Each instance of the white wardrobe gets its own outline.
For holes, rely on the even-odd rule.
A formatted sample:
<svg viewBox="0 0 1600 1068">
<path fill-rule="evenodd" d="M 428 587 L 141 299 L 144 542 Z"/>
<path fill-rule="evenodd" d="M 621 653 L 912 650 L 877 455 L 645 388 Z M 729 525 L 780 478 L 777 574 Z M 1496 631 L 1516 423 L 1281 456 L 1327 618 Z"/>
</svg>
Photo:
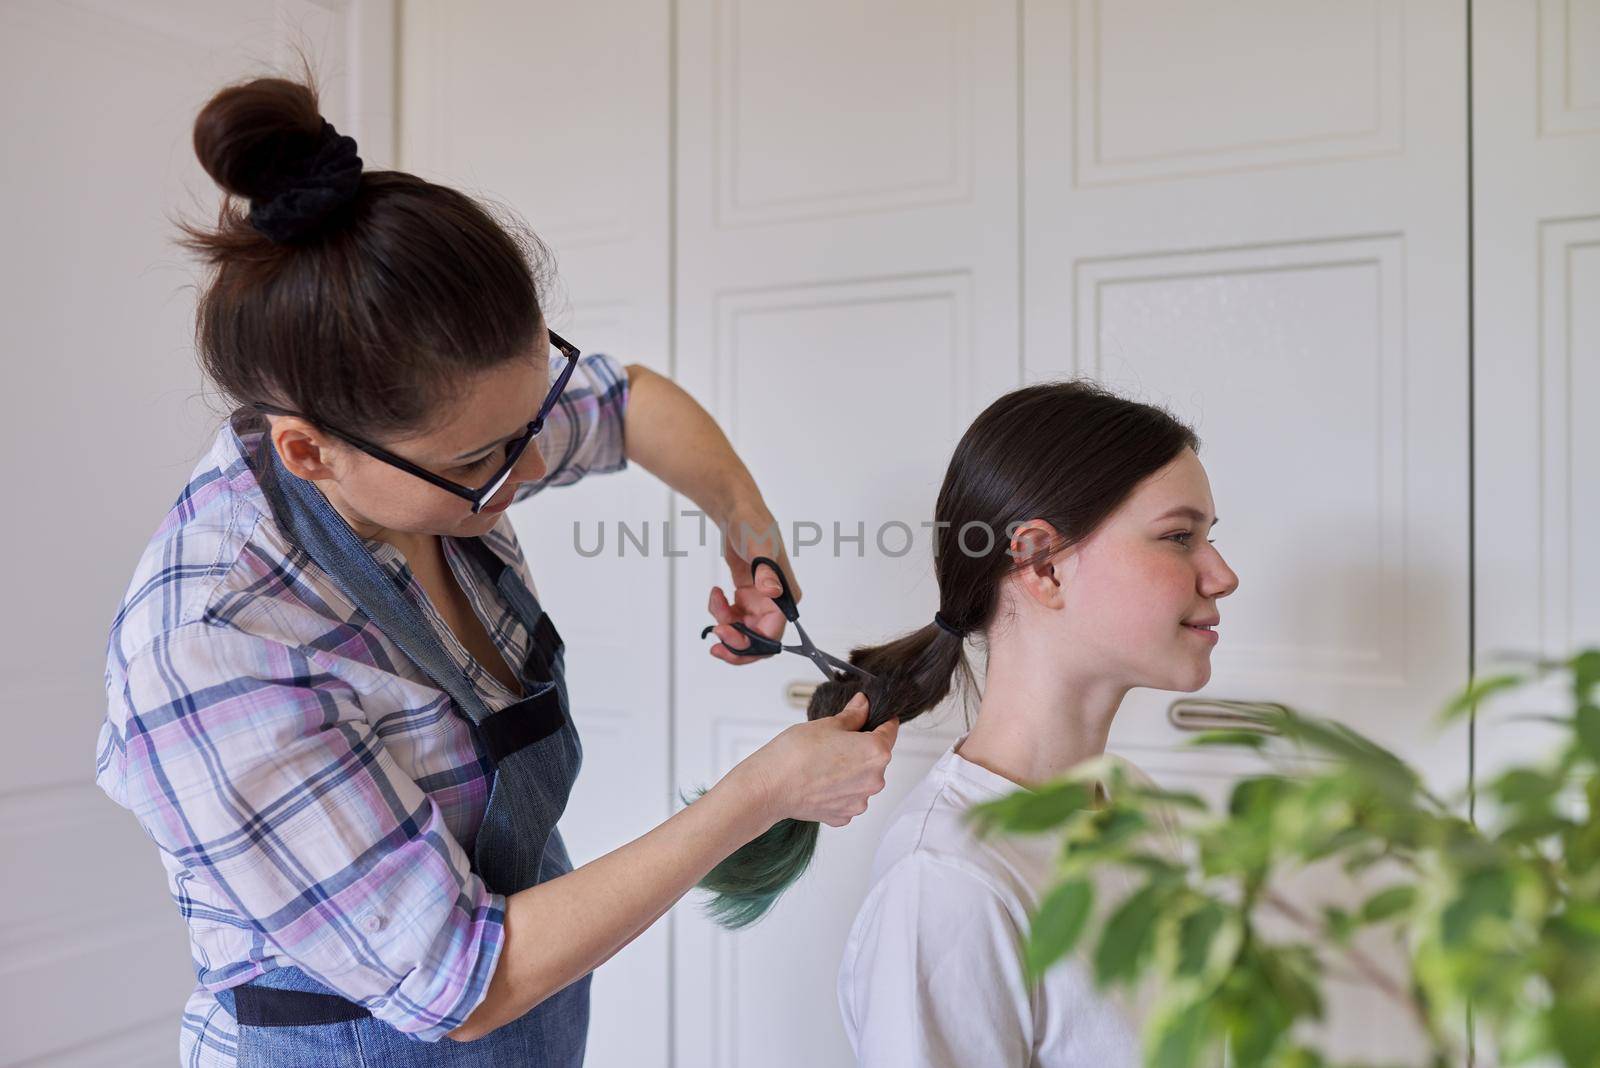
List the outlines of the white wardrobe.
<svg viewBox="0 0 1600 1068">
<path fill-rule="evenodd" d="M 801 5 L 752 0 L 623 0 L 602 5 L 403 3 L 399 156 L 404 166 L 499 193 L 523 213 L 559 254 L 568 337 L 668 371 L 718 417 L 794 537 L 808 632 L 831 649 L 920 625 L 936 605 L 925 529 L 949 450 L 970 419 L 999 392 L 1038 378 L 1088 373 L 1194 421 L 1222 517 L 1217 540 L 1240 575 L 1205 698 L 1276 701 L 1337 715 L 1399 747 L 1446 783 L 1463 784 L 1476 754 L 1467 729 L 1439 735 L 1432 714 L 1480 656 L 1600 640 L 1600 567 L 1586 562 L 1581 533 L 1600 518 L 1599 439 L 1582 416 L 1600 389 L 1600 2 L 1328 0 L 821 0 Z M 693 516 L 680 516 L 669 558 L 659 522 L 683 507 L 639 471 L 532 504 L 518 519 L 541 582 L 562 616 L 591 715 L 589 762 L 567 825 L 588 856 L 643 830 L 799 715 L 791 688 L 815 681 L 799 657 L 735 670 L 708 657 L 698 639 L 707 589 L 727 572 Z M 731 1067 L 847 1064 L 832 980 L 883 817 L 964 725 L 958 708 L 901 736 L 890 788 L 850 829 L 824 835 L 818 866 L 760 926 L 735 937 L 709 926 L 692 900 L 597 976 L 595 1063 Z M 1223 759 L 1181 752 L 1166 693 L 1136 692 L 1120 714 L 1113 744 L 1159 774 L 1205 787 L 1237 770 Z M 1401 1052 L 1409 1039 L 1382 1021 L 1382 1004 L 1354 990 L 1335 999 L 1368 1024 L 1337 1039 L 1349 1055 Z M 601 517 L 652 526 L 652 552 L 577 556 L 572 523 L 591 535 Z"/>
</svg>

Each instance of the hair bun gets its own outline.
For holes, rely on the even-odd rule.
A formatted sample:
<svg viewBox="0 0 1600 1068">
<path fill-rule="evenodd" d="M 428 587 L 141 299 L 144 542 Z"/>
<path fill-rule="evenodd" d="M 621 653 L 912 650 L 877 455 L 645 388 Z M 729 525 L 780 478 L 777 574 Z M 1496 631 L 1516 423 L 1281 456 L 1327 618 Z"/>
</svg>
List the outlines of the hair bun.
<svg viewBox="0 0 1600 1068">
<path fill-rule="evenodd" d="M 313 154 L 286 163 L 276 173 L 274 186 L 269 195 L 252 200 L 249 220 L 254 227 L 274 241 L 287 242 L 306 237 L 320 230 L 327 221 L 353 200 L 359 187 L 362 165 L 354 139 L 338 133 L 331 123 L 323 119 L 319 141 Z"/>
<path fill-rule="evenodd" d="M 194 150 L 207 173 L 227 192 L 251 201 L 250 223 L 273 241 L 292 241 L 312 234 L 357 194 L 362 166 L 354 139 L 339 134 L 321 115 L 314 86 L 280 78 L 260 78 L 221 90 L 202 108 L 194 128 Z"/>
</svg>

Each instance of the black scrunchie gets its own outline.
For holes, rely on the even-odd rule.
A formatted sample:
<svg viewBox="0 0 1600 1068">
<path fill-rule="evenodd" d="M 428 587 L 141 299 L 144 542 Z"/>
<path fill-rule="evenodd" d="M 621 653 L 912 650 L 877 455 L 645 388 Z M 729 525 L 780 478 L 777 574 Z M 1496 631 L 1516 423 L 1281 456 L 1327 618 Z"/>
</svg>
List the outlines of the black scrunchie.
<svg viewBox="0 0 1600 1068">
<path fill-rule="evenodd" d="M 359 187 L 362 165 L 354 139 L 340 134 L 324 119 L 316 149 L 309 155 L 283 165 L 282 177 L 271 194 L 251 201 L 249 220 L 253 227 L 275 242 L 292 242 L 315 234 L 328 219 L 353 200 Z"/>
</svg>

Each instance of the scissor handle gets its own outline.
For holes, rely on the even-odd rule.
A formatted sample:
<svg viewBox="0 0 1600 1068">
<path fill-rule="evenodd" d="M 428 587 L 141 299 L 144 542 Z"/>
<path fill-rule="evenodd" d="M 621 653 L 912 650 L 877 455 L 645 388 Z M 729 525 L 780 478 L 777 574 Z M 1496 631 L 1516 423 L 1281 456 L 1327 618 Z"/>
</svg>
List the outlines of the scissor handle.
<svg viewBox="0 0 1600 1068">
<path fill-rule="evenodd" d="M 755 580 L 757 568 L 763 564 L 768 565 L 775 573 L 780 584 L 781 595 L 771 598 L 790 622 L 798 622 L 798 610 L 786 577 L 782 569 L 775 560 L 764 556 L 754 558 L 751 565 L 752 581 Z"/>
<path fill-rule="evenodd" d="M 737 655 L 761 657 L 776 655 L 784 650 L 780 642 L 754 631 L 741 621 L 730 625 L 748 638 L 747 645 L 743 648 L 736 648 L 724 642 L 729 651 Z M 701 639 L 712 633 L 716 624 L 706 626 L 702 631 Z"/>
<path fill-rule="evenodd" d="M 744 648 L 726 647 L 735 655 L 761 657 L 776 655 L 785 649 L 780 642 L 754 631 L 741 621 L 731 625 L 749 640 Z M 755 557 L 751 564 L 752 580 L 754 580 L 757 568 L 764 563 L 773 569 L 777 576 L 781 589 L 781 595 L 771 598 L 790 622 L 798 622 L 798 610 L 783 571 L 775 561 L 768 557 Z M 709 625 L 702 630 L 701 636 L 702 640 L 715 629 L 715 625 Z"/>
</svg>

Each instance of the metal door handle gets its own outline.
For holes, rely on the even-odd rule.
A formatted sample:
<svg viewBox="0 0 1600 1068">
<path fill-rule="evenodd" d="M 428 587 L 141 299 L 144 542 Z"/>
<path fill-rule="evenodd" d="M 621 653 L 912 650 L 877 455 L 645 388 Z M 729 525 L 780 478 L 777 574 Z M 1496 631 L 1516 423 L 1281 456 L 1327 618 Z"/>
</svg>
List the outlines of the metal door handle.
<svg viewBox="0 0 1600 1068">
<path fill-rule="evenodd" d="M 1223 729 L 1239 729 L 1266 732 L 1254 716 L 1266 713 L 1285 713 L 1290 710 L 1284 705 L 1274 702 L 1231 700 L 1211 698 L 1183 698 L 1173 701 L 1168 710 L 1168 720 L 1177 730 L 1193 732 Z"/>
<path fill-rule="evenodd" d="M 802 711 L 807 710 L 811 697 L 821 683 L 806 681 L 792 681 L 785 687 L 785 700 L 792 706 Z"/>
</svg>

